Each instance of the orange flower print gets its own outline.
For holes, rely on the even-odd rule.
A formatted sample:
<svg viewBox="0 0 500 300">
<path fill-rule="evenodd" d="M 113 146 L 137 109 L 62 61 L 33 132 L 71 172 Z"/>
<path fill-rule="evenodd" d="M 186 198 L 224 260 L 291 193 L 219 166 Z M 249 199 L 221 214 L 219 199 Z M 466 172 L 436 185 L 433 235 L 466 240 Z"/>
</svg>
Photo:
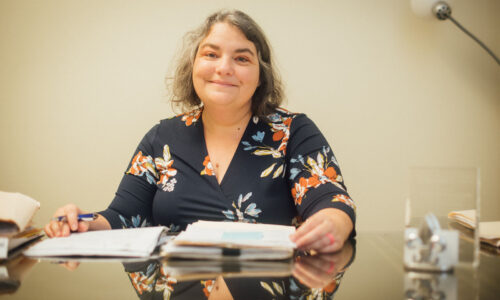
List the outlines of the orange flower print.
<svg viewBox="0 0 500 300">
<path fill-rule="evenodd" d="M 148 277 L 142 272 L 137 272 L 133 273 L 129 273 L 129 277 L 131 278 L 132 285 L 141 296 L 143 292 L 151 292 L 152 290 L 152 284 L 154 280 L 154 275 Z"/>
<path fill-rule="evenodd" d="M 125 173 L 137 176 L 141 176 L 146 175 L 147 180 L 150 184 L 154 184 L 155 180 L 158 176 L 151 156 L 144 156 L 140 150 L 132 159 L 131 168 Z"/>
<path fill-rule="evenodd" d="M 273 135 L 273 141 L 280 141 L 285 135 L 284 131 L 280 131 L 282 130 L 275 132 Z"/>
<path fill-rule="evenodd" d="M 160 269 L 160 275 L 157 280 L 155 286 L 155 291 L 159 292 L 163 291 L 163 299 L 170 299 L 172 293 L 174 289 L 173 285 L 177 283 L 177 280 L 169 275 L 167 272 L 167 268 L 165 264 L 162 264 L 161 268 Z"/>
<path fill-rule="evenodd" d="M 197 109 L 190 112 L 183 114 L 182 115 L 182 121 L 184 121 L 187 127 L 188 126 L 189 126 L 196 122 L 197 122 L 201 115 L 202 109 Z"/>
<path fill-rule="evenodd" d="M 324 147 L 322 151 L 318 152 L 315 159 L 309 156 L 305 159 L 301 154 L 289 161 L 293 164 L 299 164 L 302 166 L 293 166 L 290 170 L 290 180 L 296 180 L 297 175 L 299 179 L 295 184 L 291 192 L 296 204 L 300 205 L 307 191 L 311 188 L 316 188 L 323 184 L 330 183 L 334 185 L 344 192 L 346 188 L 341 184 L 343 180 L 342 176 L 338 174 L 335 168 L 338 164 L 334 156 L 330 153 L 330 149 L 328 147 Z M 338 195 L 339 199 L 331 201 L 341 201 L 355 209 L 354 202 L 349 197 L 342 195 Z M 307 177 L 307 172 L 311 176 Z"/>
<path fill-rule="evenodd" d="M 199 282 L 204 286 L 203 290 L 204 294 L 207 298 L 208 299 L 215 284 L 215 280 L 209 280 L 203 281 L 203 280 Z"/>
<path fill-rule="evenodd" d="M 334 292 L 337 286 L 337 282 L 338 281 L 334 280 L 333 281 L 324 287 L 323 286 L 323 291 L 327 293 L 331 293 L 330 294 Z"/>
<path fill-rule="evenodd" d="M 313 176 L 316 176 L 320 183 L 332 182 L 331 183 L 338 181 L 337 180 L 336 172 L 333 167 L 328 167 L 328 162 L 324 160 L 324 156 L 319 152 L 316 160 L 310 157 L 307 158 L 307 164 L 309 165 L 310 171 Z M 329 171 L 326 174 L 325 168 Z"/>
<path fill-rule="evenodd" d="M 270 146 L 264 143 L 265 131 L 258 131 L 250 137 L 254 140 L 252 141 L 244 141 L 240 142 L 244 145 L 244 151 L 252 151 L 252 155 L 263 156 L 271 156 L 275 159 L 279 159 L 279 161 L 273 163 L 262 171 L 260 177 L 264 178 L 270 176 L 272 173 L 272 178 L 274 179 L 285 175 L 286 166 L 281 161 L 285 155 L 290 133 L 290 126 L 295 115 L 289 116 L 291 114 L 287 111 L 282 109 L 276 109 L 281 112 L 287 114 L 287 116 L 283 116 L 278 113 L 268 115 L 270 129 L 272 133 L 272 140 L 275 142 L 280 142 L 279 146 L 275 149 L 274 145 Z M 254 123 L 259 120 L 254 118 Z"/>
<path fill-rule="evenodd" d="M 356 211 L 356 206 L 354 203 L 354 201 L 347 196 L 342 194 L 340 194 L 333 197 L 332 202 L 341 202 L 349 206 L 355 211 Z"/>
<path fill-rule="evenodd" d="M 278 114 L 274 114 L 270 116 L 272 123 L 268 123 L 271 127 L 271 131 L 274 132 L 273 137 L 273 141 L 281 141 L 281 142 L 277 150 L 281 152 L 285 155 L 286 153 L 286 149 L 288 142 L 290 134 L 290 129 L 293 117 L 283 117 Z"/>
<path fill-rule="evenodd" d="M 343 181 L 342 176 L 338 174 L 336 170 L 333 165 L 336 165 L 336 162 L 333 157 L 327 161 L 329 149 L 323 149 L 323 154 L 319 151 L 315 159 L 309 156 L 308 156 L 306 160 L 301 156 L 295 159 L 291 159 L 292 163 L 299 162 L 302 164 L 306 171 L 308 171 L 311 175 L 308 187 L 318 187 L 320 184 L 331 183 L 344 190 L 344 187 L 338 183 Z M 297 168 L 292 168 L 290 171 L 293 177 L 297 175 L 301 170 Z"/>
<path fill-rule="evenodd" d="M 327 176 L 330 180 L 335 181 L 336 181 L 337 175 L 337 174 L 336 170 L 332 167 L 328 167 L 324 172 L 325 176 Z"/>
<path fill-rule="evenodd" d="M 163 158 L 159 157 L 155 158 L 155 163 L 160 177 L 157 183 L 165 191 L 169 192 L 173 191 L 174 187 L 177 182 L 177 180 L 173 177 L 177 174 L 177 170 L 174 168 L 172 166 L 174 162 L 171 158 L 170 150 L 168 145 L 165 145 L 163 151 Z"/>
<path fill-rule="evenodd" d="M 204 168 L 200 173 L 201 175 L 205 175 L 212 176 L 215 174 L 213 166 L 208 155 L 207 155 L 204 160 L 203 164 Z"/>
<path fill-rule="evenodd" d="M 293 197 L 296 205 L 300 205 L 302 201 L 303 198 L 308 190 L 307 185 L 308 187 L 308 184 L 307 179 L 303 178 L 300 178 L 299 183 L 295 183 L 295 184 L 291 191 Z"/>
<path fill-rule="evenodd" d="M 308 187 L 314 187 L 314 188 L 318 187 L 321 183 L 321 181 L 319 180 L 317 175 L 313 175 L 313 176 L 309 178 L 306 180 L 307 182 L 305 186 Z"/>
</svg>

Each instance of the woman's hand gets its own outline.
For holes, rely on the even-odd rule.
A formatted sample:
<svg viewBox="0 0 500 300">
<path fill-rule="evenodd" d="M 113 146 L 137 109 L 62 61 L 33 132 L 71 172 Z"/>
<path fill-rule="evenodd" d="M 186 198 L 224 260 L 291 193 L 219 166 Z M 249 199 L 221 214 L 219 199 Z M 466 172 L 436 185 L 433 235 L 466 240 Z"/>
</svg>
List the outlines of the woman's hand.
<svg viewBox="0 0 500 300">
<path fill-rule="evenodd" d="M 84 232 L 89 230 L 89 222 L 83 221 L 78 221 L 78 215 L 85 213 L 74 204 L 69 204 L 62 207 L 58 208 L 53 216 L 54 218 L 62 216 L 66 218 L 66 220 L 62 221 L 51 220 L 44 228 L 46 234 L 50 237 L 61 237 L 70 235 L 71 232 Z"/>
<path fill-rule="evenodd" d="M 298 249 L 307 251 L 309 250 L 313 250 L 320 253 L 325 253 L 337 251 L 341 249 L 352 230 L 353 226 L 351 219 L 346 213 L 339 209 L 331 208 L 326 208 L 317 212 L 306 220 L 289 238 L 296 244 Z"/>
<path fill-rule="evenodd" d="M 65 261 L 67 262 L 63 262 L 59 263 L 59 265 L 70 271 L 74 271 L 75 270 L 79 267 L 80 263 L 76 261 Z"/>
<path fill-rule="evenodd" d="M 310 256 L 299 256 L 294 264 L 293 272 L 293 276 L 310 288 L 324 288 L 332 284 L 336 284 L 335 280 L 338 273 L 343 272 L 351 259 L 353 254 L 353 245 L 350 243 L 346 243 L 340 251 L 334 253 L 322 254 Z"/>
</svg>

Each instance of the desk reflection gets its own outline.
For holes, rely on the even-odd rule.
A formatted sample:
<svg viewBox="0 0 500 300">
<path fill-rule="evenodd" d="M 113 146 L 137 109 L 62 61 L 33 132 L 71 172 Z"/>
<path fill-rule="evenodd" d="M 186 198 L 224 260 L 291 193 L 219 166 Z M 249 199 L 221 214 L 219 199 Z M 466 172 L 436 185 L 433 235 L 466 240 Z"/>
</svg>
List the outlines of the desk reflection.
<svg viewBox="0 0 500 300">
<path fill-rule="evenodd" d="M 430 274 L 405 272 L 403 265 L 403 254 L 404 236 L 402 232 L 374 233 L 358 232 L 355 250 L 352 244 L 340 252 L 327 256 L 314 256 L 300 255 L 290 262 L 276 262 L 228 264 L 217 264 L 212 261 L 194 262 L 159 261 L 126 262 L 116 259 L 75 259 L 61 266 L 58 261 L 46 259 L 36 261 L 22 257 L 0 264 L 0 299 L 15 300 L 38 299 L 119 299 L 123 300 L 146 299 L 172 299 L 207 299 L 207 295 L 212 299 L 306 299 L 403 299 L 429 295 L 439 297 L 438 293 L 432 293 L 430 289 L 447 292 L 447 299 L 456 299 L 450 294 L 455 294 L 457 300 L 478 299 L 482 300 L 497 299 L 500 294 L 500 256 L 482 253 L 480 269 L 457 268 L 453 274 L 446 274 L 447 278 L 437 274 L 439 281 L 429 278 Z"/>
<path fill-rule="evenodd" d="M 140 299 L 287 299 L 332 299 L 338 288 L 345 271 L 354 259 L 355 247 L 355 241 L 348 241 L 341 251 L 330 254 L 312 255 L 300 254 L 290 261 L 249 262 L 233 262 L 170 260 L 153 260 L 142 262 L 124 263 L 125 270 L 137 294 Z"/>
<path fill-rule="evenodd" d="M 16 292 L 20 286 L 23 279 L 29 272 L 37 262 L 36 260 L 22 256 L 18 256 L 11 259 L 4 263 L 0 264 L 0 296 L 4 294 L 11 294 Z"/>
</svg>

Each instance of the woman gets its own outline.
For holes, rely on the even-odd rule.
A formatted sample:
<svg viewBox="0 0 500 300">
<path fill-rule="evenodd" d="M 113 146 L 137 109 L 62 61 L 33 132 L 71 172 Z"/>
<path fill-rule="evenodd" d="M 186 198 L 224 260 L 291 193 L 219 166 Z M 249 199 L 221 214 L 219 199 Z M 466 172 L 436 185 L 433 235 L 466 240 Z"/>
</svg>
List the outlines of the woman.
<svg viewBox="0 0 500 300">
<path fill-rule="evenodd" d="M 340 249 L 348 237 L 354 235 L 355 207 L 345 189 L 338 165 L 326 141 L 315 125 L 305 115 L 291 113 L 278 107 L 282 100 L 282 88 L 273 64 L 269 45 L 260 27 L 247 15 L 239 11 L 220 11 L 210 16 L 198 30 L 188 33 L 186 43 L 173 80 L 172 88 L 175 102 L 192 111 L 162 121 L 148 132 L 140 143 L 119 187 L 114 200 L 106 210 L 101 212 L 96 220 L 89 223 L 77 221 L 77 215 L 83 211 L 71 204 L 58 209 L 54 216 L 67 216 L 67 222 L 52 221 L 44 227 L 49 237 L 69 235 L 71 231 L 81 231 L 153 225 L 167 225 L 172 230 L 178 230 L 197 220 L 222 220 L 301 225 L 291 237 L 299 249 L 331 252 Z"/>
</svg>

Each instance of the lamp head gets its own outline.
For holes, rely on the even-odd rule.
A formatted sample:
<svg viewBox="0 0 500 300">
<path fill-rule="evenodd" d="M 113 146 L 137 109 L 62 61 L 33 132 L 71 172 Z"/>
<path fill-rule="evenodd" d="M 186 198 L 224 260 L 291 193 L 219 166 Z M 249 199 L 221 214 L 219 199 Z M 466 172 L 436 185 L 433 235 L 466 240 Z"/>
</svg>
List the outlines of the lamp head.
<svg viewBox="0 0 500 300">
<path fill-rule="evenodd" d="M 446 20 L 451 14 L 451 7 L 449 4 L 453 0 L 448 0 L 447 2 L 438 0 L 410 0 L 411 6 L 414 13 L 418 16 L 425 18 L 433 18 L 435 17 L 440 20 Z"/>
</svg>

